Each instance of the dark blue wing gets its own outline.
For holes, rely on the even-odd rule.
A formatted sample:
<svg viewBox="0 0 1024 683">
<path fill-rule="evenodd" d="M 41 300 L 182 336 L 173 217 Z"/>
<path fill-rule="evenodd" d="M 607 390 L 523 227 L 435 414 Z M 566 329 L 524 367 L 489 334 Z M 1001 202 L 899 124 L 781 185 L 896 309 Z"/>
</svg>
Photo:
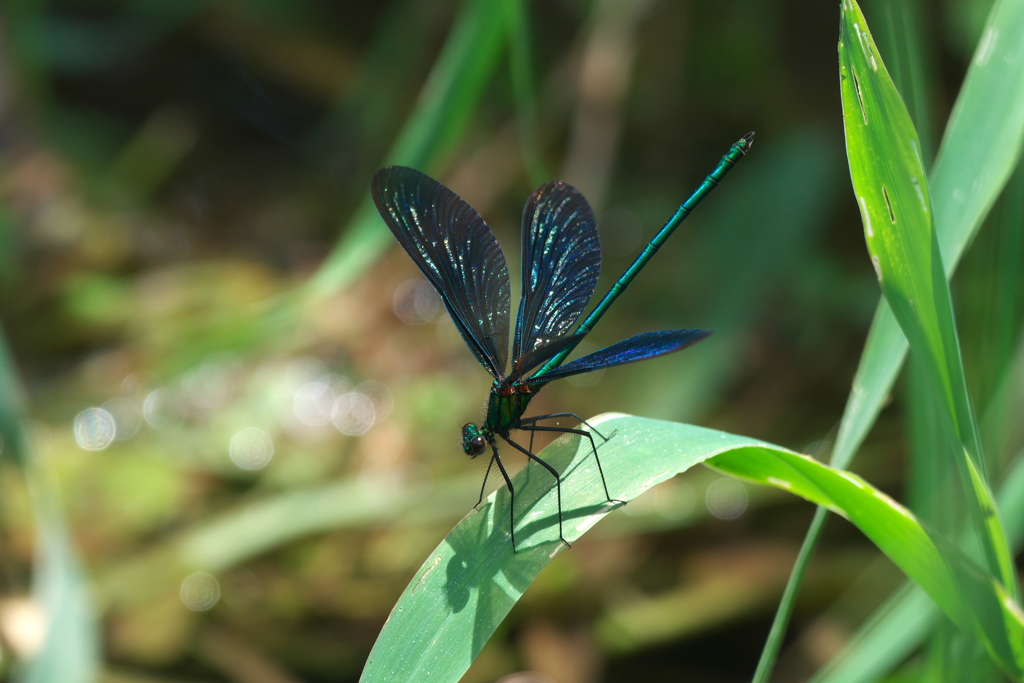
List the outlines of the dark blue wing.
<svg viewBox="0 0 1024 683">
<path fill-rule="evenodd" d="M 550 381 L 573 375 L 646 359 L 673 352 L 693 344 L 711 335 L 711 331 L 692 329 L 683 329 L 642 333 L 556 368 L 542 376 L 535 376 L 527 379 L 526 383 L 533 386 L 542 385 Z"/>
<path fill-rule="evenodd" d="M 532 351 L 540 344 L 568 334 L 588 304 L 596 286 L 601 266 L 601 246 L 592 212 L 583 195 L 570 185 L 559 182 L 549 182 L 539 187 L 530 197 L 524 209 L 522 236 L 522 277 L 523 287 L 513 344 L 513 362 Z"/>
<path fill-rule="evenodd" d="M 381 169 L 374 176 L 371 184 L 372 196 L 382 217 L 398 240 L 439 294 L 461 335 L 480 363 L 496 378 L 502 378 L 506 367 L 509 330 L 510 288 L 506 261 L 495 237 L 481 217 L 471 206 L 442 184 L 411 168 L 394 166 Z"/>
</svg>

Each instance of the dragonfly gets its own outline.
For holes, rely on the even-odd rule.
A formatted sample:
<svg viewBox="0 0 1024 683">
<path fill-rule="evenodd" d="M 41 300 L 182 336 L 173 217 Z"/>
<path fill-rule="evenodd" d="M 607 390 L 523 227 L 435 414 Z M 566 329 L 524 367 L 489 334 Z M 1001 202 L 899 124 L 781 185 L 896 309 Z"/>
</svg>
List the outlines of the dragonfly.
<svg viewBox="0 0 1024 683">
<path fill-rule="evenodd" d="M 712 332 L 698 329 L 678 329 L 641 333 L 567 363 L 566 359 L 676 228 L 752 146 L 754 134 L 750 132 L 733 145 L 695 192 L 684 202 L 582 322 L 573 328 L 594 296 L 603 257 L 593 212 L 582 194 L 568 183 L 553 181 L 541 185 L 530 195 L 523 212 L 521 246 L 522 291 L 512 340 L 511 367 L 507 367 L 510 319 L 510 280 L 505 258 L 494 234 L 477 211 L 445 185 L 410 167 L 390 166 L 380 169 L 371 180 L 371 193 L 381 217 L 437 293 L 470 351 L 493 378 L 483 422 L 462 425 L 462 450 L 473 459 L 490 450 L 491 456 L 477 505 L 481 504 L 491 468 L 496 465 L 510 494 L 509 521 L 513 553 L 517 552 L 515 538 L 515 488 L 499 455 L 498 437 L 549 472 L 554 479 L 557 499 L 559 540 L 567 546 L 562 527 L 561 477 L 555 468 L 531 451 L 536 432 L 570 433 L 589 440 L 608 503 L 624 504 L 610 495 L 592 432 L 607 442 L 607 438 L 571 411 L 525 417 L 532 398 L 550 381 L 668 354 L 705 339 Z M 560 418 L 572 418 L 587 430 L 540 424 Z M 531 433 L 529 448 L 511 438 L 512 430 Z"/>
</svg>

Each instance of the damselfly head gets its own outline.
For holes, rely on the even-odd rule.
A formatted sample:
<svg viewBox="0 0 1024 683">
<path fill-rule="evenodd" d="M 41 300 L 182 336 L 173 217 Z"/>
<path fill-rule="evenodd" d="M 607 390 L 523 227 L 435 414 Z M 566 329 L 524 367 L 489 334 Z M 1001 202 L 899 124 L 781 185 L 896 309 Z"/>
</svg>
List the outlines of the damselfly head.
<svg viewBox="0 0 1024 683">
<path fill-rule="evenodd" d="M 462 446 L 465 453 L 471 457 L 475 457 L 483 454 L 486 450 L 488 442 L 486 437 L 478 426 L 474 424 L 465 424 L 462 428 Z"/>
</svg>

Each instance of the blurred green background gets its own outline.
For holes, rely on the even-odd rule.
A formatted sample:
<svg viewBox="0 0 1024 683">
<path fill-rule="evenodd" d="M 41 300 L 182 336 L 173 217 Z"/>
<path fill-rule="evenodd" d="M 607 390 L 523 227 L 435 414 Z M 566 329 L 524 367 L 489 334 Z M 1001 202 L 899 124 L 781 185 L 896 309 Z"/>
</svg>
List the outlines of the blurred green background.
<svg viewBox="0 0 1024 683">
<path fill-rule="evenodd" d="M 646 330 L 683 327 L 713 328 L 715 337 L 684 353 L 551 385 L 533 404 L 535 412 L 622 412 L 699 423 L 826 457 L 878 296 L 845 161 L 837 70 L 838 2 L 697 0 L 416 1 L 233 0 L 8 0 L 0 10 L 0 313 L 9 357 L 3 380 L 4 464 L 0 486 L 0 669 L 29 681 L 98 679 L 112 682 L 233 681 L 355 681 L 388 611 L 425 556 L 475 501 L 486 462 L 467 460 L 458 445 L 458 425 L 479 419 L 489 383 L 407 256 L 368 206 L 369 177 L 384 163 L 410 164 L 442 180 L 484 214 L 518 273 L 519 212 L 533 185 L 555 177 L 580 187 L 595 209 L 605 250 L 603 291 L 740 135 L 757 131 L 754 149 L 663 249 L 587 340 L 590 349 Z M 663 484 L 608 519 L 555 560 L 516 607 L 464 679 L 484 682 L 527 670 L 517 681 L 679 680 L 748 681 L 813 508 L 780 493 L 756 490 L 703 469 Z M 900 580 L 900 574 L 847 523 L 833 522 L 808 576 L 776 680 L 802 681 L 831 657 Z M 911 106 L 929 160 L 992 2 L 949 0 L 905 16 L 876 0 L 864 5 L 889 67 L 929 86 Z M 965 353 L 981 415 L 1003 372 L 1020 327 L 993 325 L 976 303 L 1003 293 L 992 264 L 1022 252 L 1005 221 L 981 234 L 953 283 Z M 905 427 L 897 393 L 856 462 L 855 470 L 902 499 Z M 48 641 L 66 661 L 41 669 L 16 665 L 42 648 L 46 617 L 39 577 L 61 576 L 78 611 L 66 620 L 69 641 Z M 909 25 L 925 61 L 900 60 Z"/>
</svg>

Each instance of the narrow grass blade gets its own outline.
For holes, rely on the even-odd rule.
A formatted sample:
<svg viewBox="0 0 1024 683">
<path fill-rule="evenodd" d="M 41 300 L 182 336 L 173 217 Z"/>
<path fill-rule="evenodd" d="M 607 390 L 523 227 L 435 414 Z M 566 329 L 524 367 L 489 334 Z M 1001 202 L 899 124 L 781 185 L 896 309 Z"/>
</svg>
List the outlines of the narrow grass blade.
<svg viewBox="0 0 1024 683">
<path fill-rule="evenodd" d="M 705 461 L 720 470 L 755 482 L 782 488 L 848 517 L 943 608 L 953 621 L 986 643 L 993 658 L 1018 677 L 1024 670 L 1024 620 L 1000 586 L 978 572 L 953 548 L 942 548 L 912 514 L 856 476 L 827 467 L 808 458 L 756 440 L 694 426 L 626 416 L 602 416 L 591 423 L 611 438 L 598 448 L 612 495 L 627 502 L 656 484 Z M 466 670 L 492 633 L 536 576 L 563 547 L 557 540 L 557 504 L 551 476 L 539 466 L 529 465 L 515 477 L 517 554 L 512 553 L 508 525 L 509 498 L 506 488 L 499 489 L 465 517 L 427 559 L 397 603 L 375 645 L 363 673 L 362 681 L 421 681 L 428 671 L 433 681 L 457 680 Z M 588 441 L 563 437 L 544 450 L 543 457 L 561 472 L 566 540 L 573 542 L 617 506 L 607 504 Z M 985 596 L 984 604 L 999 609 L 1006 626 L 984 632 L 991 619 L 979 619 L 963 596 L 966 588 Z"/>
<path fill-rule="evenodd" d="M 1019 159 L 1024 138 L 1024 4 L 1016 0 L 998 0 L 993 7 L 950 117 L 931 176 L 932 200 L 940 246 L 948 274 L 952 272 L 979 225 L 997 199 Z"/>
<path fill-rule="evenodd" d="M 938 609 L 919 587 L 907 582 L 853 636 L 840 654 L 814 677 L 809 683 L 866 683 L 877 680 L 905 659 L 912 650 L 921 644 L 939 615 Z M 1007 533 L 1015 549 L 1019 550 L 1024 544 L 1024 451 L 1016 454 L 1015 464 L 998 493 L 997 502 L 1001 514 L 1007 521 Z"/>
<path fill-rule="evenodd" d="M 951 306 L 932 224 L 931 205 L 916 132 L 899 95 L 887 73 L 859 7 L 851 0 L 844 1 L 840 48 L 842 97 L 848 156 L 854 188 L 861 211 L 869 253 L 883 292 L 910 344 L 930 368 L 953 420 L 960 417 L 952 404 L 954 374 L 944 361 L 951 336 L 956 347 Z"/>
<path fill-rule="evenodd" d="M 830 463 L 837 468 L 844 468 L 848 466 L 873 425 L 886 402 L 905 359 L 909 345 L 889 307 L 883 298 L 876 310 L 840 424 Z"/>
<path fill-rule="evenodd" d="M 503 5 L 489 0 L 466 0 L 457 23 L 453 28 L 427 82 L 416 107 L 387 156 L 387 162 L 425 169 L 450 149 L 467 124 L 498 63 L 506 33 Z M 368 193 L 367 199 L 359 206 L 344 236 L 337 244 L 319 270 L 306 285 L 306 294 L 316 301 L 350 282 L 372 264 L 393 240 L 380 221 Z"/>
<path fill-rule="evenodd" d="M 803 456 L 779 449 L 765 448 L 748 448 L 721 454 L 708 461 L 709 465 L 735 476 L 783 489 L 837 512 L 854 524 L 927 594 L 961 630 L 974 636 L 985 648 L 991 660 L 1016 679 L 1024 676 L 1024 612 L 1002 585 L 985 574 L 954 546 L 926 528 L 911 512 L 854 474 L 834 469 Z"/>
<path fill-rule="evenodd" d="M 1005 185 L 1019 158 L 1024 134 L 1024 4 L 1010 0 L 999 0 L 992 9 L 984 36 L 995 35 L 999 39 L 980 43 L 968 72 L 945 132 L 929 182 L 936 230 L 948 279 Z M 884 299 L 880 304 L 872 324 L 833 452 L 832 465 L 846 468 L 877 417 L 900 368 L 907 349 L 907 343 Z"/>
<path fill-rule="evenodd" d="M 928 184 L 923 169 L 916 131 L 878 52 L 856 0 L 844 1 L 840 45 L 841 87 L 848 155 L 855 193 L 861 210 L 869 252 L 883 292 L 911 347 L 921 360 L 935 391 L 941 398 L 948 419 L 963 449 L 957 463 L 969 505 L 968 509 L 985 550 L 989 570 L 1017 596 L 1016 573 L 986 478 L 985 464 L 972 407 L 968 395 L 948 284 L 933 224 Z"/>
<path fill-rule="evenodd" d="M 818 507 L 799 552 L 781 598 L 753 678 L 753 683 L 764 683 L 769 680 L 786 636 L 786 631 L 794 609 L 798 592 L 816 546 L 816 542 L 826 521 L 827 511 L 824 507 Z"/>
<path fill-rule="evenodd" d="M 436 485 L 427 482 L 398 487 L 392 481 L 360 477 L 279 493 L 261 500 L 248 501 L 198 524 L 109 569 L 96 580 L 98 597 L 105 606 L 147 601 L 168 590 L 194 571 L 224 572 L 304 537 L 341 529 L 413 519 L 418 523 L 431 524 L 440 519 L 451 519 L 475 499 L 471 490 L 480 483 L 475 474 Z"/>
<path fill-rule="evenodd" d="M 898 3 L 888 3 L 877 6 L 879 20 L 875 20 L 875 36 L 882 48 L 883 53 L 890 56 L 886 61 L 891 75 L 910 113 L 921 144 L 922 157 L 926 165 L 930 165 L 934 158 L 934 125 L 930 115 L 933 110 L 931 97 L 936 85 L 934 66 L 937 54 L 928 39 L 929 32 L 924 20 L 925 14 L 921 0 L 905 0 Z M 869 14 L 875 8 L 869 7 Z"/>
<path fill-rule="evenodd" d="M 550 179 L 545 168 L 541 153 L 537 127 L 536 108 L 532 70 L 531 45 L 526 2 L 522 0 L 501 0 L 504 6 L 509 48 L 509 63 L 514 96 L 520 144 L 529 178 L 532 186 L 537 186 Z"/>
<path fill-rule="evenodd" d="M 97 679 L 100 660 L 99 633 L 83 576 L 61 513 L 56 494 L 42 466 L 33 460 L 22 426 L 23 412 L 22 395 L 4 339 L 0 333 L 0 436 L 3 440 L 5 457 L 12 457 L 20 466 L 30 492 L 36 530 L 36 562 L 33 579 L 33 598 L 43 612 L 46 623 L 46 634 L 40 651 L 32 658 L 16 667 L 15 680 L 21 683 L 46 683 L 53 681 L 72 683 L 90 683 Z"/>
<path fill-rule="evenodd" d="M 879 680 L 907 657 L 907 653 L 919 645 L 933 628 L 940 614 L 933 601 L 919 588 L 909 581 L 892 595 L 849 640 L 842 651 L 811 679 L 808 683 L 868 683 Z"/>
<path fill-rule="evenodd" d="M 1024 4 L 1011 0 L 998 0 L 991 11 L 982 41 L 975 54 L 945 132 L 936 164 L 931 172 L 932 206 L 947 277 L 951 275 L 1003 187 L 1018 160 L 1024 131 Z M 880 412 L 902 365 L 908 345 L 884 299 L 876 311 L 840 426 L 831 461 L 834 466 L 842 468 L 848 466 Z M 816 545 L 817 525 L 808 534 L 804 547 Z M 802 570 L 799 563 L 794 569 L 793 586 Z M 801 552 L 801 558 L 809 558 L 810 552 Z"/>
<path fill-rule="evenodd" d="M 35 521 L 38 530 L 35 573 L 33 579 L 33 598 L 44 610 L 47 623 L 46 635 L 41 649 L 33 658 L 17 669 L 16 683 L 92 683 L 98 679 L 101 659 L 100 631 L 85 579 L 54 494 L 40 466 L 32 463 L 24 471 L 32 493 Z"/>
</svg>

